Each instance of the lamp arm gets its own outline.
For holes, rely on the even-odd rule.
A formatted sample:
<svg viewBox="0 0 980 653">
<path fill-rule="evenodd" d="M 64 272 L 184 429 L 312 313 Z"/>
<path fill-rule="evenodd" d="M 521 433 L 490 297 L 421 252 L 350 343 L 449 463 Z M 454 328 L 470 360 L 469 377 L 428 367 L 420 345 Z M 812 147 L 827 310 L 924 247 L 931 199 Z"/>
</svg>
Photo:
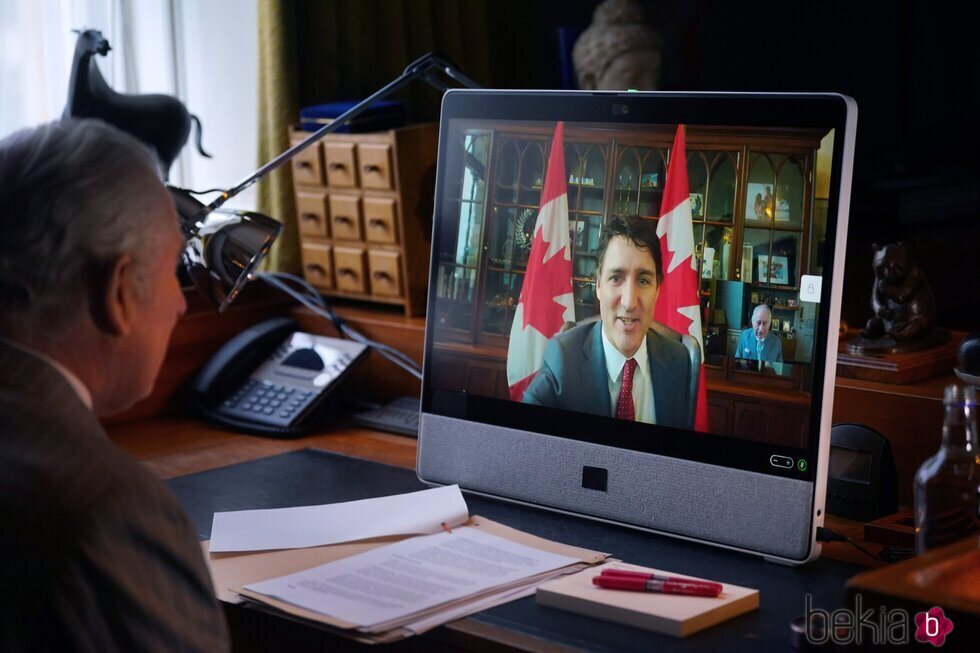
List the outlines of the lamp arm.
<svg viewBox="0 0 980 653">
<path fill-rule="evenodd" d="M 432 73 L 439 72 L 466 87 L 476 89 L 481 87 L 463 73 L 444 56 L 434 53 L 428 53 L 408 65 L 401 75 L 297 144 L 287 149 L 231 188 L 223 192 L 209 204 L 203 207 L 194 218 L 196 222 L 248 188 L 264 176 L 318 141 L 327 134 L 338 130 L 352 119 L 363 112 L 375 102 L 386 97 L 415 79 L 419 79 L 444 92 L 449 87 Z"/>
</svg>

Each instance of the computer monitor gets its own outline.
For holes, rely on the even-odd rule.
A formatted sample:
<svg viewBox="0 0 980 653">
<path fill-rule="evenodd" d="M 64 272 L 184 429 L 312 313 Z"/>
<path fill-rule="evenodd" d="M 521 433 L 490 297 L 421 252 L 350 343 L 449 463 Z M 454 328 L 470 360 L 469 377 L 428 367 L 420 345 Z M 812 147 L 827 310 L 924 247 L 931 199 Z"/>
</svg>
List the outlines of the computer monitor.
<svg viewBox="0 0 980 653">
<path fill-rule="evenodd" d="M 798 565 L 820 555 L 814 533 L 823 520 L 856 112 L 854 100 L 835 94 L 790 94 L 490 91 L 447 92 L 443 102 L 437 176 L 417 471 L 423 482 L 458 485 L 468 491 L 687 538 Z M 658 267 L 650 232 L 667 241 Z M 686 167 L 677 162 L 682 135 Z"/>
</svg>

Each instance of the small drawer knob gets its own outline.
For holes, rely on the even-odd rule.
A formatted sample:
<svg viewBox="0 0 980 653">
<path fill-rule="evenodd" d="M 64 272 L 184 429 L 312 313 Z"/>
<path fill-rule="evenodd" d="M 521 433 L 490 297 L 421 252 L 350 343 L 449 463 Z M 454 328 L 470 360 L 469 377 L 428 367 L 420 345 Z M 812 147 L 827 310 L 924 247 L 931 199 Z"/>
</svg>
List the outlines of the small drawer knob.
<svg viewBox="0 0 980 653">
<path fill-rule="evenodd" d="M 326 271 L 324 267 L 318 264 L 314 263 L 307 263 L 305 268 L 308 273 L 319 275 L 324 275 Z"/>
</svg>

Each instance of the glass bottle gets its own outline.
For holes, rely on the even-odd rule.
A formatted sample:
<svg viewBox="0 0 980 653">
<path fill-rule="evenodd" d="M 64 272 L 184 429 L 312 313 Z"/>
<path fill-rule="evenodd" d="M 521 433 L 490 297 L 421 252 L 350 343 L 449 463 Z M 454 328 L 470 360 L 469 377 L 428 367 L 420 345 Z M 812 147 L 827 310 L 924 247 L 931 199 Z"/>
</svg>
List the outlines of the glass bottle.
<svg viewBox="0 0 980 653">
<path fill-rule="evenodd" d="M 917 553 L 948 544 L 978 531 L 978 493 L 980 489 L 980 450 L 978 446 L 976 393 L 974 388 L 948 385 L 944 394 L 944 418 L 941 447 L 937 453 L 923 463 L 916 474 L 914 490 Z"/>
</svg>

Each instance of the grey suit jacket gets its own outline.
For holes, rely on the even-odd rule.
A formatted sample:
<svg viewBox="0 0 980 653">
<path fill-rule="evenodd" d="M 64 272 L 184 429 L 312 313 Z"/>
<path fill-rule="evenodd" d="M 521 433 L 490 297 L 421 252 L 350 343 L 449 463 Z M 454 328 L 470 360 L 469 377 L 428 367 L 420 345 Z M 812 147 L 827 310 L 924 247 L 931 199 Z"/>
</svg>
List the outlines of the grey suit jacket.
<svg viewBox="0 0 980 653">
<path fill-rule="evenodd" d="M 0 603 L 0 651 L 82 651 L 96 653 L 124 652 L 227 651 L 230 646 L 223 613 L 216 598 L 194 529 L 173 494 L 160 481 L 109 441 L 103 427 L 60 373 L 41 359 L 0 341 Z"/>
<path fill-rule="evenodd" d="M 528 403 L 606 416 L 613 414 L 607 379 L 607 373 L 601 337 L 602 321 L 579 325 L 553 337 L 546 346 L 542 365 L 524 393 L 523 402 Z M 687 351 L 683 344 L 650 330 L 647 335 L 647 346 L 653 390 L 656 424 L 688 429 L 693 426 L 694 416 L 690 414 L 690 364 Z"/>
<path fill-rule="evenodd" d="M 757 345 L 757 341 L 753 329 L 749 328 L 742 331 L 737 351 L 733 357 L 752 360 L 760 360 Z M 780 337 L 770 331 L 763 341 L 762 355 L 761 360 L 768 362 L 783 362 L 782 346 L 782 342 Z"/>
</svg>

